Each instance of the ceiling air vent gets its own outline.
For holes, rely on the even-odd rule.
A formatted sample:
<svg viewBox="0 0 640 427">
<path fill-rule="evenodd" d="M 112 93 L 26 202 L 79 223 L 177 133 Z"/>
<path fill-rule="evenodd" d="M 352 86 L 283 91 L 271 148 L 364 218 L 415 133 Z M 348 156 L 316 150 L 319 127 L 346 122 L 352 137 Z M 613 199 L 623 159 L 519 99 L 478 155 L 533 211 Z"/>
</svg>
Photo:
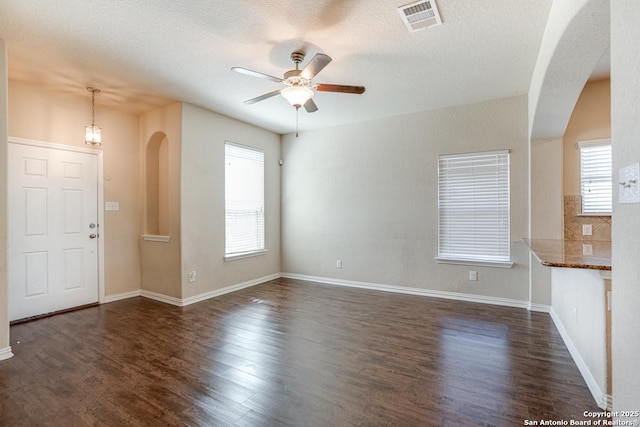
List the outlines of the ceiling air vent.
<svg viewBox="0 0 640 427">
<path fill-rule="evenodd" d="M 399 7 L 398 10 L 409 31 L 412 32 L 425 29 L 432 26 L 438 25 L 442 23 L 435 1 L 436 0 L 421 0 Z"/>
</svg>

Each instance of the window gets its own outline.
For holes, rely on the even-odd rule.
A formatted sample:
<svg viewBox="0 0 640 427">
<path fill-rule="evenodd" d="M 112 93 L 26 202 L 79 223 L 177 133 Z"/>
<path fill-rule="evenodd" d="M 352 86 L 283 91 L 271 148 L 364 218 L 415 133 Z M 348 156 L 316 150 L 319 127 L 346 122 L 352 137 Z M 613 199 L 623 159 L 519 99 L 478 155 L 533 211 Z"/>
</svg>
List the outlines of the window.
<svg viewBox="0 0 640 427">
<path fill-rule="evenodd" d="M 505 267 L 511 267 L 510 254 L 510 228 L 509 151 L 503 150 L 494 152 L 474 153 L 458 155 L 444 155 L 439 157 L 438 194 L 438 262 L 486 265 Z"/>
<path fill-rule="evenodd" d="M 227 142 L 225 146 L 225 258 L 240 257 L 260 253 L 265 250 L 264 203 L 264 152 L 259 150 Z"/>
<path fill-rule="evenodd" d="M 582 215 L 610 215 L 612 211 L 612 156 L 610 140 L 598 140 L 596 141 L 583 141 L 579 142 L 580 153 L 581 175 Z"/>
</svg>

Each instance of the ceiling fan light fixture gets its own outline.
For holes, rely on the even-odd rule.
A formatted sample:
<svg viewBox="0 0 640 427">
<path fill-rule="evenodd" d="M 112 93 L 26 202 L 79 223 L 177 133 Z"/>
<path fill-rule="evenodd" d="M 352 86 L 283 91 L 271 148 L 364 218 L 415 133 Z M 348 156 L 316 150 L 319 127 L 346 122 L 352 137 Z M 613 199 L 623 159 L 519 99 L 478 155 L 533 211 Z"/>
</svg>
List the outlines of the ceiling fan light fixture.
<svg viewBox="0 0 640 427">
<path fill-rule="evenodd" d="M 314 93 L 311 89 L 301 86 L 292 86 L 282 89 L 281 94 L 293 107 L 298 108 L 302 107 L 307 101 L 313 97 Z"/>
</svg>

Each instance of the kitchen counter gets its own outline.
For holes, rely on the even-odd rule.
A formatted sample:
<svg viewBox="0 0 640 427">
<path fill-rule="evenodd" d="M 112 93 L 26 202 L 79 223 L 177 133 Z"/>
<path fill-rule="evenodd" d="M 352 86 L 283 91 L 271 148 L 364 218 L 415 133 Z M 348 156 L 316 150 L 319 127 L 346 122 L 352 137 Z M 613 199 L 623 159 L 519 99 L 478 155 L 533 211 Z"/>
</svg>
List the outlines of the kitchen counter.
<svg viewBox="0 0 640 427">
<path fill-rule="evenodd" d="M 594 241 L 551 239 L 523 239 L 533 253 L 541 264 L 549 267 L 576 268 L 600 270 L 611 270 L 611 241 Z"/>
</svg>

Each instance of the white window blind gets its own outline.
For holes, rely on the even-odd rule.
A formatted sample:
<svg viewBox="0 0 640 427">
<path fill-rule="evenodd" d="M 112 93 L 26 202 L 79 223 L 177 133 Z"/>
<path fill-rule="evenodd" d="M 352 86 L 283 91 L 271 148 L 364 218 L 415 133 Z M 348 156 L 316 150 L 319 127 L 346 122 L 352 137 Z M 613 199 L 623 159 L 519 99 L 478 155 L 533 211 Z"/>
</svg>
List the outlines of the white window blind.
<svg viewBox="0 0 640 427">
<path fill-rule="evenodd" d="M 601 140 L 599 141 L 585 141 L 579 142 L 581 165 L 581 183 L 582 205 L 582 213 L 588 215 L 611 214 L 612 210 L 612 156 L 610 140 Z"/>
<path fill-rule="evenodd" d="M 259 150 L 227 142 L 225 146 L 225 252 L 226 256 L 240 255 L 264 250 L 265 246 L 264 205 L 264 153 Z"/>
<path fill-rule="evenodd" d="M 469 261 L 482 263 L 510 265 L 510 225 L 509 152 L 504 150 L 495 152 L 474 153 L 458 155 L 444 155 L 439 157 L 438 194 L 438 261 Z"/>
</svg>

